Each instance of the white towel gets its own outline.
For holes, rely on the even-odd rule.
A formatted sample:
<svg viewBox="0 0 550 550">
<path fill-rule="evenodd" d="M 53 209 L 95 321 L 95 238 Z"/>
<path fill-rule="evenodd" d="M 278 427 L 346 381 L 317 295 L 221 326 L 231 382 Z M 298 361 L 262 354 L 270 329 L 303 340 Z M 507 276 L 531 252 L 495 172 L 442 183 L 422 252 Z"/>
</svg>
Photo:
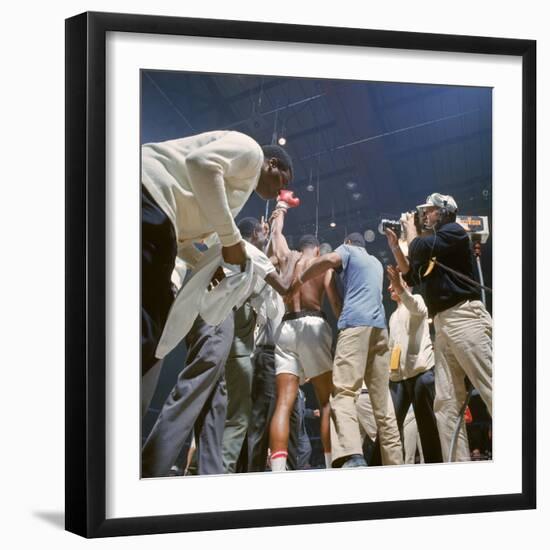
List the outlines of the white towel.
<svg viewBox="0 0 550 550">
<path fill-rule="evenodd" d="M 186 336 L 199 314 L 209 324 L 215 326 L 221 323 L 231 312 L 235 308 L 239 308 L 253 292 L 255 288 L 274 268 L 265 255 L 252 245 L 245 241 L 245 245 L 248 258 L 243 272 L 239 267 L 223 263 L 221 244 L 215 244 L 203 253 L 200 259 L 194 268 L 192 274 L 178 294 L 169 312 L 165 326 L 155 353 L 156 357 L 160 359 L 166 356 Z M 208 292 L 208 286 L 216 270 L 222 264 L 227 275 L 214 289 Z"/>
</svg>

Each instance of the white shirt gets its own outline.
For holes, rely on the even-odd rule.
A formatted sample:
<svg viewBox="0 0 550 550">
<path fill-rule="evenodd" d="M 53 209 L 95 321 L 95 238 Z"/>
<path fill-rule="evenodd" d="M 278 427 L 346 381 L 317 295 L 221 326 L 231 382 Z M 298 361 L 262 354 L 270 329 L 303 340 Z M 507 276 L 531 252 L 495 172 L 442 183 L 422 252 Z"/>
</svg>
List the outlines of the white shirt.
<svg viewBox="0 0 550 550">
<path fill-rule="evenodd" d="M 242 239 L 234 220 L 257 185 L 264 157 L 261 147 L 250 137 L 235 131 L 214 131 L 184 138 L 142 145 L 142 183 L 173 223 L 179 247 L 189 246 L 193 241 L 201 241 L 216 232 L 223 246 L 231 246 Z"/>
<path fill-rule="evenodd" d="M 171 308 L 155 353 L 156 357 L 160 359 L 166 356 L 188 333 L 198 315 L 202 317 L 206 323 L 216 326 L 226 318 L 234 308 L 239 308 L 269 274 L 275 271 L 274 266 L 264 253 L 246 241 L 244 241 L 248 259 L 244 271 L 240 271 L 239 267 L 225 264 L 231 274 L 227 276 L 212 290 L 208 292 L 208 286 L 216 270 L 222 263 L 221 244 L 214 245 L 204 252 L 192 272 L 190 277 L 180 290 Z"/>
<path fill-rule="evenodd" d="M 411 378 L 428 370 L 434 366 L 434 357 L 433 348 L 429 332 L 428 311 L 423 299 L 419 294 L 412 295 L 405 289 L 399 296 L 401 300 L 396 310 L 391 316 L 389 322 L 389 346 L 391 351 L 398 345 L 401 351 L 398 370 L 390 370 L 390 380 L 395 382 Z"/>
<path fill-rule="evenodd" d="M 285 307 L 282 297 L 270 286 L 265 283 L 257 294 L 253 295 L 250 302 L 256 314 L 257 322 L 257 332 L 255 342 L 256 346 L 275 346 L 275 334 L 281 322 L 285 312 Z"/>
</svg>

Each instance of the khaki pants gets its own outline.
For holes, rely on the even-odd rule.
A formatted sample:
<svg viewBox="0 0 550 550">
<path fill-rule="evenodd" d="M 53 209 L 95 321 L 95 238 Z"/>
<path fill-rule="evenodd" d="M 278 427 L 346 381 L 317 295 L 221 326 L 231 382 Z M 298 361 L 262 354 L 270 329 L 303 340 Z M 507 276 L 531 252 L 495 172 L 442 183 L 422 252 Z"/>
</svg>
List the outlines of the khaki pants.
<svg viewBox="0 0 550 550">
<path fill-rule="evenodd" d="M 389 391 L 389 353 L 386 329 L 367 327 L 354 327 L 339 331 L 333 370 L 333 391 L 331 399 L 331 441 L 333 461 L 354 454 L 362 455 L 362 443 L 357 415 L 356 403 L 364 379 L 368 389 L 379 433 L 382 461 L 384 465 L 403 463 L 401 442 L 394 414 L 389 414 L 388 410 Z"/>
<path fill-rule="evenodd" d="M 412 406 L 405 417 L 403 428 L 403 442 L 405 458 L 405 464 L 415 464 L 416 451 L 418 448 L 421 463 L 425 463 L 416 420 Z"/>
<path fill-rule="evenodd" d="M 463 377 L 467 376 L 473 385 L 479 392 L 490 414 L 492 414 L 492 320 L 481 301 L 465 301 L 437 314 L 434 319 L 435 331 L 435 390 L 434 411 L 436 416 L 444 461 L 470 461 L 470 456 L 466 429 L 463 421 L 453 455 L 450 457 L 451 443 L 459 415 L 467 394 Z"/>
<path fill-rule="evenodd" d="M 368 393 L 361 392 L 356 401 L 357 418 L 358 418 L 360 432 L 362 440 L 367 436 L 373 441 L 376 441 L 378 430 L 371 401 Z M 391 395 L 389 394 L 387 402 L 388 415 L 395 418 L 395 411 Z"/>
</svg>

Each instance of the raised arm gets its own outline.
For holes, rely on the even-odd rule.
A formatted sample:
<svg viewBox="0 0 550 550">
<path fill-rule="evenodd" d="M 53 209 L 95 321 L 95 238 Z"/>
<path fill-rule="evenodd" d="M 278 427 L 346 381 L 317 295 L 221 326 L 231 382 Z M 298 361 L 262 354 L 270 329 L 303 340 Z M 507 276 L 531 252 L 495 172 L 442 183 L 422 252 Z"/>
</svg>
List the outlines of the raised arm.
<svg viewBox="0 0 550 550">
<path fill-rule="evenodd" d="M 409 311 L 411 315 L 418 316 L 427 316 L 428 314 L 427 306 L 421 296 L 411 294 L 409 289 L 404 285 L 400 274 L 394 266 L 388 266 L 387 271 L 388 277 L 395 291 L 399 296 L 403 304 Z"/>
<path fill-rule="evenodd" d="M 411 243 L 414 239 L 418 237 L 418 231 L 415 222 L 415 217 L 412 212 L 407 213 L 402 221 L 402 225 L 404 230 L 405 235 L 404 236 L 408 247 L 410 247 Z"/>
<path fill-rule="evenodd" d="M 296 264 L 301 256 L 300 252 L 293 251 L 289 251 L 289 255 L 285 261 L 283 269 L 281 273 L 273 272 L 266 276 L 265 281 L 277 291 L 280 295 L 284 296 L 288 294 L 291 288 Z"/>
<path fill-rule="evenodd" d="M 282 264 L 287 259 L 291 252 L 288 246 L 287 240 L 283 234 L 283 229 L 286 212 L 284 209 L 278 208 L 273 211 L 271 218 L 271 247 L 273 253 Z"/>
<path fill-rule="evenodd" d="M 403 292 L 399 294 L 399 296 L 405 306 L 409 311 L 411 315 L 419 316 L 423 317 L 428 315 L 428 310 L 426 305 L 423 299 L 420 295 L 416 294 L 414 295 L 410 293 L 409 289 L 404 288 Z"/>
<path fill-rule="evenodd" d="M 397 236 L 391 229 L 387 228 L 385 232 L 387 238 L 388 244 L 396 261 L 397 265 L 399 269 L 404 275 L 408 273 L 410 269 L 409 263 L 399 244 Z"/>
</svg>

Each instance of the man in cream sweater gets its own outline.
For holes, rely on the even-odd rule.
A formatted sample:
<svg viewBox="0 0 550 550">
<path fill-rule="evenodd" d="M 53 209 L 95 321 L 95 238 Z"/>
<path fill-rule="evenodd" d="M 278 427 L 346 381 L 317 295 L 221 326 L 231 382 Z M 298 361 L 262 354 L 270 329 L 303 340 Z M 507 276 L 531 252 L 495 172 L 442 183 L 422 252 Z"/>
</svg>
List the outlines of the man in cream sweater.
<svg viewBox="0 0 550 550">
<path fill-rule="evenodd" d="M 159 375 L 160 363 L 154 355 L 173 299 L 171 278 L 177 254 L 191 270 L 200 253 L 195 245 L 199 243 L 213 243 L 217 238 L 221 243 L 224 262 L 243 266 L 246 262 L 245 245 L 234 220 L 254 190 L 266 200 L 275 198 L 292 178 L 292 163 L 285 150 L 277 146 L 261 147 L 249 136 L 234 131 L 216 131 L 159 143 L 142 145 L 142 394 L 151 395 Z M 233 320 L 231 316 L 217 327 L 210 327 L 199 317 L 187 337 L 189 359 L 196 370 L 201 366 L 225 364 L 233 338 Z M 165 465 L 172 459 L 164 449 L 168 435 L 163 433 L 149 439 L 144 449 L 142 476 L 164 475 Z M 217 451 L 215 457 L 209 457 L 212 467 L 205 467 L 205 473 L 218 473 L 219 460 Z M 211 396 L 202 396 L 206 403 L 193 403 L 199 409 L 225 390 L 215 387 Z M 209 415 L 205 408 L 203 422 L 209 425 Z M 166 415 L 166 403 L 159 421 Z M 160 438 L 153 447 L 152 441 Z"/>
<path fill-rule="evenodd" d="M 156 362 L 154 352 L 173 298 L 170 280 L 177 254 L 192 265 L 197 253 L 194 244 L 217 235 L 223 247 L 222 251 L 224 260 L 229 263 L 243 265 L 246 260 L 244 243 L 234 220 L 254 190 L 266 200 L 275 198 L 281 189 L 287 185 L 292 175 L 292 165 L 287 153 L 280 147 L 268 146 L 263 149 L 250 137 L 238 132 L 228 131 L 214 131 L 175 140 L 142 145 L 142 374 L 146 373 Z"/>
</svg>

